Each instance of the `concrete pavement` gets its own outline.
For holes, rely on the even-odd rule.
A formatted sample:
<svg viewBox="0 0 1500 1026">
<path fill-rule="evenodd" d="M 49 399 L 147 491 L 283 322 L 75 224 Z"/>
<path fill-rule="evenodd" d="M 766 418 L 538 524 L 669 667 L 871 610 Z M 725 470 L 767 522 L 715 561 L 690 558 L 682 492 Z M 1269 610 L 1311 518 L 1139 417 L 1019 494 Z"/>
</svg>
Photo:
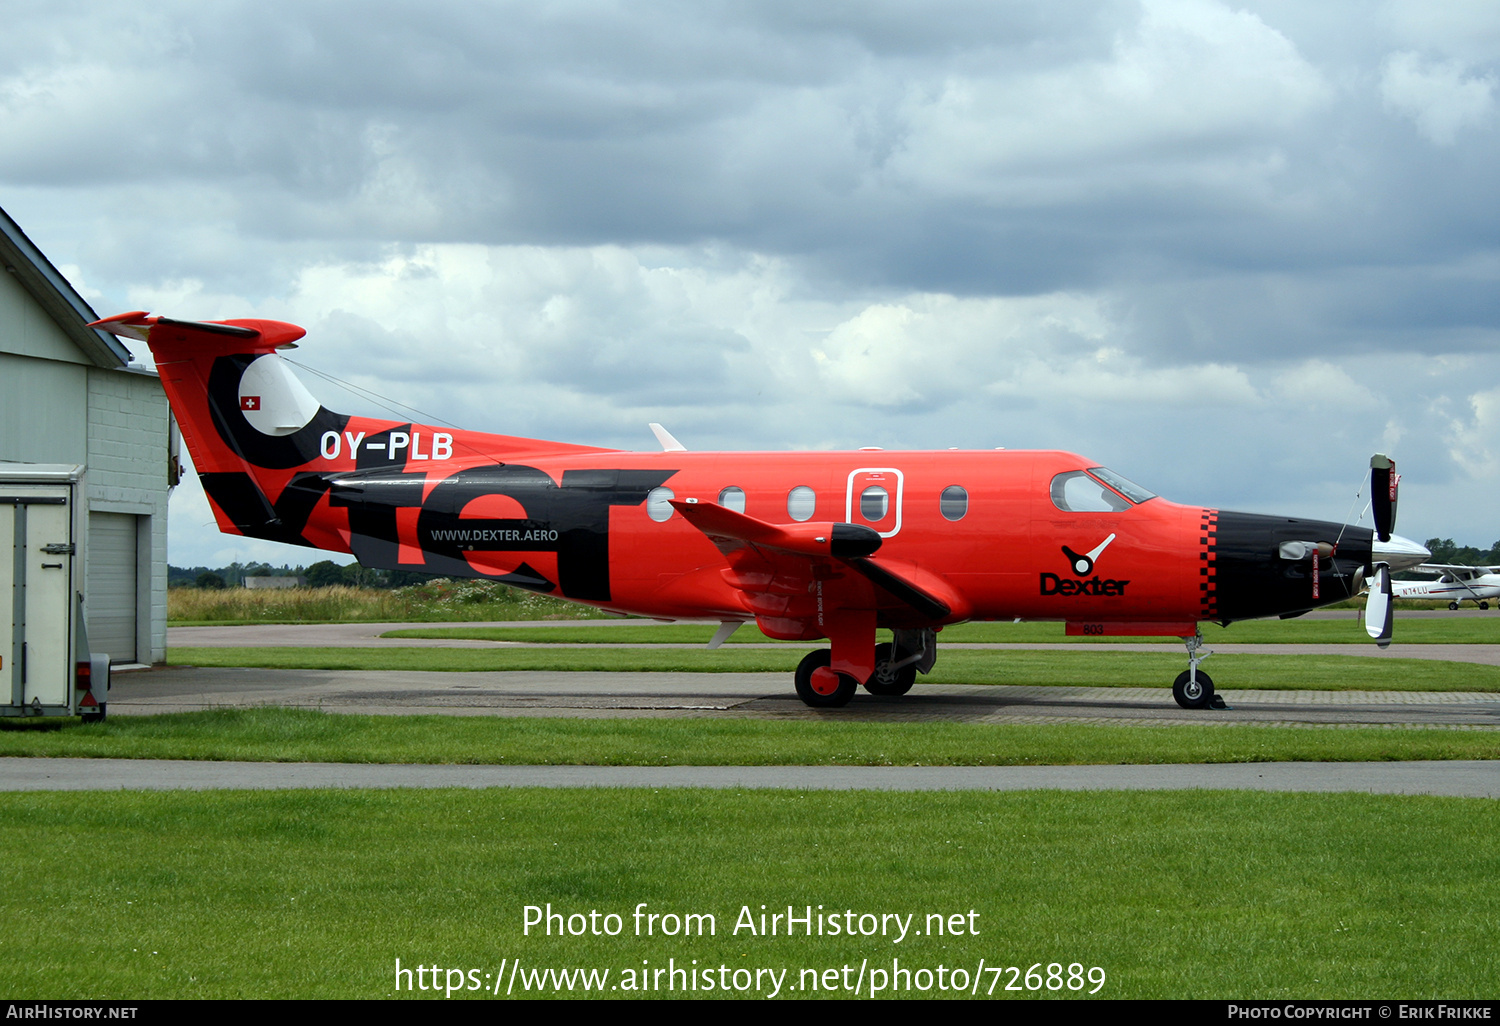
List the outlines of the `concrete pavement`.
<svg viewBox="0 0 1500 1026">
<path fill-rule="evenodd" d="M 0 758 L 0 791 L 286 789 L 323 788 L 667 787 L 922 791 L 961 790 L 1161 790 L 1222 789 L 1305 792 L 1343 792 L 1500 798 L 1500 763 L 1483 761 L 1344 763 L 1278 763 L 1124 766 L 927 767 L 687 766 L 510 766 L 199 762 L 169 760 Z"/>
<path fill-rule="evenodd" d="M 528 716 L 627 717 L 704 716 L 820 720 L 914 721 L 935 720 L 981 723 L 1110 723 L 1124 725 L 1255 724 L 1264 725 L 1386 725 L 1500 728 L 1500 694 L 1473 692 L 1408 692 L 1231 690 L 1222 692 L 1230 709 L 1190 711 L 1177 707 L 1168 688 L 921 684 L 900 698 L 881 698 L 861 692 L 847 708 L 812 710 L 796 699 L 788 673 L 750 673 L 501 671 L 352 671 L 171 667 L 116 675 L 108 703 L 110 716 L 273 705 L 354 713 Z"/>
</svg>

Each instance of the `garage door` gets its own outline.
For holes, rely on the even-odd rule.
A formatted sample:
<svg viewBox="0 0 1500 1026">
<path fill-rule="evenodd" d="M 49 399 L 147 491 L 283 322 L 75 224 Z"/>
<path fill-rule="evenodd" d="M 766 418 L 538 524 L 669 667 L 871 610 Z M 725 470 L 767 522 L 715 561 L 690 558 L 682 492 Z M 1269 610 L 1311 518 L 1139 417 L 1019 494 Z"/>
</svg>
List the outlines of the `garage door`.
<svg viewBox="0 0 1500 1026">
<path fill-rule="evenodd" d="M 131 514 L 96 513 L 89 514 L 86 590 L 85 594 L 90 648 L 95 652 L 108 653 L 112 663 L 136 662 L 137 601 L 137 517 Z"/>
</svg>

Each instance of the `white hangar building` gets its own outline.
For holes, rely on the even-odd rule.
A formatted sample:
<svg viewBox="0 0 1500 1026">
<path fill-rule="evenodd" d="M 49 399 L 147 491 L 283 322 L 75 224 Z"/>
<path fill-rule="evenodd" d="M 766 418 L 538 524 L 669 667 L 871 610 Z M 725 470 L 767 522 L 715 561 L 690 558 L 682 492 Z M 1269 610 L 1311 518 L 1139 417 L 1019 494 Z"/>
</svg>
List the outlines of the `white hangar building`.
<svg viewBox="0 0 1500 1026">
<path fill-rule="evenodd" d="M 155 372 L 132 363 L 132 355 L 115 336 L 86 327 L 99 317 L 4 211 L 0 214 L 0 407 L 0 471 L 12 463 L 83 465 L 86 509 L 82 511 L 85 613 L 91 651 L 109 653 L 112 664 L 162 662 L 166 653 L 167 515 L 169 490 L 177 479 L 176 435 L 165 396 Z"/>
</svg>

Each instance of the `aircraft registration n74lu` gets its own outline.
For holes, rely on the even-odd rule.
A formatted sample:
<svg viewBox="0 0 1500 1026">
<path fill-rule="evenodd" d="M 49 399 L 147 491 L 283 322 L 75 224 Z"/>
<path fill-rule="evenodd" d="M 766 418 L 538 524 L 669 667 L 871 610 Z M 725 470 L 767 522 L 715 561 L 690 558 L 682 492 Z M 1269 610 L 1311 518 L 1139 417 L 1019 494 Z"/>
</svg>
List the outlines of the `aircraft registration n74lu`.
<svg viewBox="0 0 1500 1026">
<path fill-rule="evenodd" d="M 1070 636 L 1146 635 L 1183 638 L 1190 663 L 1173 685 L 1174 698 L 1187 709 L 1215 705 L 1212 680 L 1200 668 L 1201 622 L 1295 615 L 1357 594 L 1368 580 L 1367 629 L 1383 646 L 1390 638 L 1390 572 L 1425 561 L 1427 549 L 1392 534 L 1398 478 L 1383 455 L 1371 461 L 1375 530 L 1325 521 L 1245 514 L 1173 503 L 1080 456 L 1058 451 L 687 452 L 660 428 L 661 452 L 632 452 L 343 415 L 321 407 L 276 353 L 306 334 L 299 326 L 268 320 L 185 322 L 133 312 L 95 322 L 95 327 L 148 343 L 220 528 L 226 532 L 354 554 L 364 566 L 493 580 L 609 610 L 663 619 L 718 620 L 715 645 L 749 619 L 774 639 L 830 642 L 805 656 L 795 674 L 796 693 L 810 706 L 843 706 L 861 686 L 876 695 L 903 695 L 936 661 L 938 630 L 969 620 L 1063 620 Z M 877 628 L 892 631 L 892 641 L 877 645 Z"/>
</svg>

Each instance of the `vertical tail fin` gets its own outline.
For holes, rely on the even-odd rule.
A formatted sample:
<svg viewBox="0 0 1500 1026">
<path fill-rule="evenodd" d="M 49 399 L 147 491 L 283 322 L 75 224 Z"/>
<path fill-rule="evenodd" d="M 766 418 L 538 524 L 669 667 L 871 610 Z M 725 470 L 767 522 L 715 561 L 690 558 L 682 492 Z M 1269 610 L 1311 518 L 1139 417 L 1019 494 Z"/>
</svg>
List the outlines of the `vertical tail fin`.
<svg viewBox="0 0 1500 1026">
<path fill-rule="evenodd" d="M 599 448 L 340 414 L 326 409 L 311 395 L 277 353 L 305 335 L 303 328 L 283 322 L 253 319 L 206 322 L 177 321 L 136 311 L 94 322 L 94 327 L 149 344 L 162 382 L 219 525 L 224 532 L 356 554 L 365 565 L 409 569 L 424 567 L 429 559 L 417 536 L 417 518 L 431 482 L 457 481 L 464 468 L 492 471 L 517 459 L 608 452 Z M 522 467 L 552 487 L 558 484 L 540 471 Z"/>
<path fill-rule="evenodd" d="M 276 354 L 306 334 L 301 327 L 283 322 L 253 319 L 212 322 L 177 321 L 136 311 L 97 321 L 91 326 L 149 344 L 164 388 L 222 531 L 347 552 L 345 538 L 306 535 L 310 513 L 328 488 L 326 471 L 342 469 L 325 458 L 325 435 L 341 437 L 351 418 L 323 408 Z"/>
</svg>

